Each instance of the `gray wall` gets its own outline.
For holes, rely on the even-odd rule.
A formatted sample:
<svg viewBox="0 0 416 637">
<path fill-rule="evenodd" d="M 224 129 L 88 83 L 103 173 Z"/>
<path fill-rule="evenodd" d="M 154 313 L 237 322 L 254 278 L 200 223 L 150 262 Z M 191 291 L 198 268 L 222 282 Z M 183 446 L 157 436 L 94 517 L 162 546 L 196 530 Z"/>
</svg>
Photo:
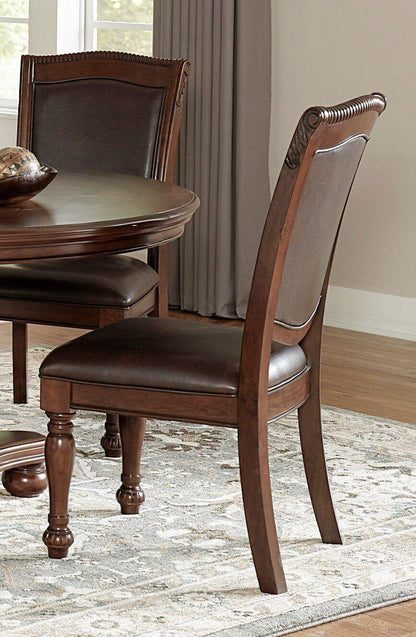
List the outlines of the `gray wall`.
<svg viewBox="0 0 416 637">
<path fill-rule="evenodd" d="M 270 161 L 271 181 L 274 186 L 293 130 L 303 109 L 312 104 L 332 104 L 369 91 L 384 91 L 389 99 L 388 107 L 377 126 L 364 158 L 350 201 L 335 260 L 327 319 L 330 324 L 416 339 L 416 188 L 416 119 L 413 113 L 416 95 L 416 0 L 272 0 L 273 18 L 273 50 L 272 83 L 273 93 Z M 3 119 L 0 114 L 0 147 L 14 143 L 16 122 L 12 119 Z M 403 325 L 397 326 L 397 317 L 401 317 Z"/>
<path fill-rule="evenodd" d="M 389 101 L 387 109 L 376 126 L 362 163 L 351 197 L 336 256 L 331 283 L 338 286 L 407 297 L 416 297 L 416 117 L 414 112 L 416 101 L 416 0 L 273 0 L 273 91 L 270 169 L 274 185 L 295 124 L 305 107 L 316 104 L 330 105 L 367 92 L 380 91 L 386 94 Z"/>
</svg>

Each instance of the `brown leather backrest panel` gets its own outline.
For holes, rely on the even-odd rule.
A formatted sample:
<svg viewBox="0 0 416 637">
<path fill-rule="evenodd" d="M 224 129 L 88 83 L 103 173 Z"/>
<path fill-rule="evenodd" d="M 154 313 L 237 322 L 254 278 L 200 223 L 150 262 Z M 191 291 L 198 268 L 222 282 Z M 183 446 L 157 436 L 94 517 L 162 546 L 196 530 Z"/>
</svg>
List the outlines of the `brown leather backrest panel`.
<svg viewBox="0 0 416 637">
<path fill-rule="evenodd" d="M 284 264 L 276 312 L 276 321 L 289 326 L 299 326 L 305 323 L 313 314 L 318 303 L 333 246 L 352 184 L 367 140 L 364 136 L 356 136 L 331 149 L 318 150 L 312 159 L 299 202 Z"/>
<path fill-rule="evenodd" d="M 154 177 L 155 160 L 165 93 L 165 88 L 143 86 L 124 81 L 105 78 L 87 78 L 58 82 L 34 83 L 33 126 L 31 149 L 42 162 L 58 169 L 108 171 L 134 174 L 145 177 Z"/>
</svg>

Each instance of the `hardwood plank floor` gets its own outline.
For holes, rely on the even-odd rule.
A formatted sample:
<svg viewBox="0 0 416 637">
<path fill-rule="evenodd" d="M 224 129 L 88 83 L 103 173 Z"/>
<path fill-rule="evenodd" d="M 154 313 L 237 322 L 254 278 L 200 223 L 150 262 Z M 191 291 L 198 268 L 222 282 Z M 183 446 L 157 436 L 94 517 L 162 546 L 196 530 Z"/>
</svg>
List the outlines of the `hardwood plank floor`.
<svg viewBox="0 0 416 637">
<path fill-rule="evenodd" d="M 326 404 L 395 420 L 416 424 L 416 342 L 415 342 L 328 327 L 324 329 L 323 347 L 322 386 L 322 400 Z"/>
<path fill-rule="evenodd" d="M 416 424 L 416 343 L 407 341 L 334 328 L 324 327 L 322 367 L 322 399 L 325 404 L 395 420 Z M 414 600 L 350 617 L 309 629 L 292 633 L 294 637 L 416 637 L 416 600 Z M 55 346 L 79 335 L 84 332 L 68 328 L 54 328 L 34 325 L 29 328 L 29 346 L 40 344 Z M 0 349 L 10 349 L 11 337 L 10 323 L 0 323 Z M 193 315 L 171 312 L 172 316 L 195 320 L 205 320 Z M 234 321 L 235 325 L 242 325 L 242 321 Z"/>
<path fill-rule="evenodd" d="M 412 601 L 406 602 L 364 613 L 351 617 L 321 625 L 316 627 L 292 633 L 293 637 L 412 637 L 416 637 L 416 601 Z"/>
</svg>

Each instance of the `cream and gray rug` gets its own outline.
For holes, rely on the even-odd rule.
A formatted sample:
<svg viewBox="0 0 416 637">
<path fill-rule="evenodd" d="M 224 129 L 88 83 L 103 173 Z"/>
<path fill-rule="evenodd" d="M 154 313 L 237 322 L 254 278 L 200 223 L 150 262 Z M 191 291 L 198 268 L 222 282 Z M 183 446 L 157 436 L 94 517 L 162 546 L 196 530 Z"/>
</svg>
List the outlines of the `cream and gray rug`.
<svg viewBox="0 0 416 637">
<path fill-rule="evenodd" d="M 301 460 L 295 414 L 270 427 L 270 451 L 276 516 L 289 592 L 277 597 L 259 593 L 249 550 L 241 502 L 235 432 L 209 427 L 149 421 L 142 468 L 146 501 L 139 516 L 120 516 L 114 494 L 119 485 L 120 461 L 105 459 L 99 447 L 103 418 L 99 415 L 81 412 L 76 419 L 77 458 L 70 500 L 71 526 L 76 539 L 68 560 L 48 561 L 41 539 L 48 511 L 47 494 L 32 500 L 15 499 L 0 489 L 1 524 L 0 529 L 0 628 L 2 636 L 118 637 L 133 636 L 160 637 L 261 637 L 283 635 L 304 627 L 416 596 L 416 427 L 326 407 L 324 414 L 326 448 L 337 512 L 345 544 L 339 547 L 321 544 L 307 492 Z M 11 402 L 10 353 L 0 353 L 0 427 L 46 430 L 46 418 L 38 408 L 37 369 L 46 349 L 36 348 L 31 352 L 30 404 L 16 407 Z"/>
</svg>

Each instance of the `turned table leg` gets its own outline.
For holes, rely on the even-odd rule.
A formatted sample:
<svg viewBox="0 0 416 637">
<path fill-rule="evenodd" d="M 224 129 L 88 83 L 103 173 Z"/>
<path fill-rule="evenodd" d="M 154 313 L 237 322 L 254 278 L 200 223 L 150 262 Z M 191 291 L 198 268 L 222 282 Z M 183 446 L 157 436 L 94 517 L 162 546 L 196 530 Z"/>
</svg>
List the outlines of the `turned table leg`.
<svg viewBox="0 0 416 637">
<path fill-rule="evenodd" d="M 47 480 L 45 466 L 43 463 L 29 465 L 13 468 L 4 471 L 2 475 L 2 482 L 5 489 L 12 495 L 18 497 L 32 497 L 40 495 L 47 488 Z"/>
<path fill-rule="evenodd" d="M 49 433 L 46 440 L 45 455 L 50 498 L 50 512 L 48 517 L 49 525 L 43 535 L 43 541 L 48 549 L 49 558 L 62 558 L 67 556 L 68 550 L 73 543 L 73 534 L 69 528 L 68 501 L 70 483 L 73 469 L 75 448 L 74 439 L 72 434 L 73 426 L 71 418 L 75 413 L 59 414 L 46 412 L 50 419 L 48 426 Z"/>
</svg>

